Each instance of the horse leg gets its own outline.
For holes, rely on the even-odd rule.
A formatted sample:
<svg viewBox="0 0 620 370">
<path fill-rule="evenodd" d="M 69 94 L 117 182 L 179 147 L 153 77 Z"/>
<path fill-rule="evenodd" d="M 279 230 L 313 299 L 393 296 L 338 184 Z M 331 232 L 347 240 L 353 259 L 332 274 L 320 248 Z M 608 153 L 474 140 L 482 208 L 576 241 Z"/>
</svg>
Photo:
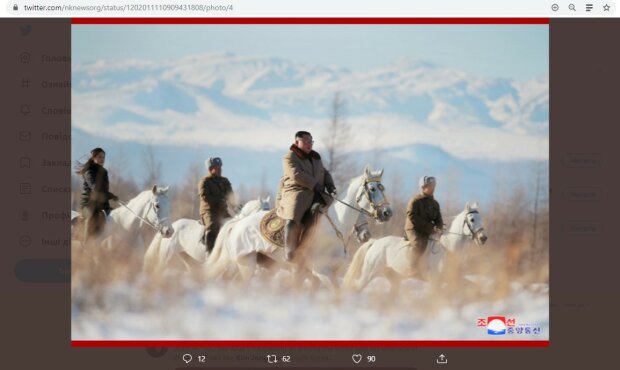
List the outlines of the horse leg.
<svg viewBox="0 0 620 370">
<path fill-rule="evenodd" d="M 389 293 L 390 297 L 398 297 L 400 291 L 401 285 L 403 278 L 399 273 L 392 269 L 388 268 L 385 269 L 385 274 L 387 278 L 390 283 L 390 289 Z"/>
<path fill-rule="evenodd" d="M 241 282 L 246 283 L 254 276 L 257 266 L 257 260 L 256 251 L 249 254 L 238 258 L 237 262 L 237 266 L 239 270 L 240 275 L 239 276 Z"/>
<path fill-rule="evenodd" d="M 384 255 L 378 254 L 376 250 L 366 254 L 363 264 L 361 273 L 356 284 L 356 289 L 361 292 L 374 278 L 380 275 L 380 271 L 384 270 L 386 266 L 386 261 Z"/>
<path fill-rule="evenodd" d="M 335 293 L 338 291 L 337 283 L 334 278 L 331 274 L 327 274 L 315 271 L 313 271 L 312 274 L 314 276 L 325 286 Z"/>
<path fill-rule="evenodd" d="M 160 253 L 162 241 L 162 237 L 158 233 L 153 239 L 146 251 L 143 262 L 142 269 L 146 274 L 151 275 L 159 274 Z"/>
<path fill-rule="evenodd" d="M 274 268 L 275 262 L 274 260 L 260 252 L 257 252 L 256 255 L 257 271 L 256 273 L 259 278 L 264 281 L 268 281 L 272 274 Z"/>
<path fill-rule="evenodd" d="M 359 278 L 358 279 L 354 284 L 354 287 L 357 291 L 361 291 L 366 288 L 367 285 L 374 279 L 375 275 L 376 275 L 374 270 L 373 272 L 372 266 L 370 266 L 365 263 Z"/>
<path fill-rule="evenodd" d="M 92 248 L 93 246 L 93 239 L 94 237 L 91 230 L 93 228 L 93 224 L 94 220 L 91 219 L 93 218 L 88 217 L 84 219 L 84 226 L 82 232 L 82 238 L 81 238 L 83 249 L 88 250 Z"/>
</svg>

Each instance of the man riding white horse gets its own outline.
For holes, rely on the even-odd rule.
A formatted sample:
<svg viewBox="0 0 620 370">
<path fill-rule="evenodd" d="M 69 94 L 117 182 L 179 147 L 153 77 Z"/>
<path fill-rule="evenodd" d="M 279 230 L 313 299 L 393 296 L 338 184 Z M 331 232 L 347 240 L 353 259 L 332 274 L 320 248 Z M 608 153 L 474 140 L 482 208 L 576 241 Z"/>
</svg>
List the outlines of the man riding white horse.
<svg viewBox="0 0 620 370">
<path fill-rule="evenodd" d="M 222 176 L 222 160 L 218 157 L 210 157 L 205 162 L 205 166 L 208 170 L 208 175 L 202 178 L 198 185 L 198 193 L 200 200 L 200 216 L 202 221 L 205 226 L 205 232 L 202 243 L 206 245 L 206 250 L 210 253 L 212 250 L 224 219 L 231 217 L 227 209 L 237 209 L 235 198 L 230 181 L 225 177 Z"/>
<path fill-rule="evenodd" d="M 283 177 L 281 181 L 281 193 L 278 197 L 277 206 L 277 215 L 286 221 L 284 229 L 284 243 L 286 260 L 291 261 L 299 244 L 302 230 L 302 218 L 310 209 L 315 202 L 328 206 L 332 200 L 325 192 L 335 197 L 336 189 L 331 175 L 324 167 L 320 156 L 316 151 L 312 150 L 314 142 L 311 134 L 306 131 L 300 131 L 295 134 L 294 142 L 291 146 L 289 151 L 283 158 Z"/>
<path fill-rule="evenodd" d="M 436 186 L 436 181 L 434 177 L 428 176 L 424 176 L 419 179 L 419 186 L 420 192 L 411 199 L 407 208 L 407 217 L 405 223 L 405 235 L 414 251 L 415 255 L 414 259 L 416 266 L 416 271 L 421 271 L 420 264 L 422 260 L 422 256 L 427 248 L 430 237 L 434 232 L 439 234 L 443 231 L 444 224 L 440 209 L 440 205 L 434 198 L 434 193 Z"/>
</svg>

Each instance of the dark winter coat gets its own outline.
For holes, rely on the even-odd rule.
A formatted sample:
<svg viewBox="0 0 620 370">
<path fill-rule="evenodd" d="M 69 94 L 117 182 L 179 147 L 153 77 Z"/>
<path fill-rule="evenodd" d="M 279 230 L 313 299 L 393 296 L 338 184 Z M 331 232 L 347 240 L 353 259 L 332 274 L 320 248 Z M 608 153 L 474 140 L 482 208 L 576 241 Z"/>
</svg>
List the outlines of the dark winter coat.
<svg viewBox="0 0 620 370">
<path fill-rule="evenodd" d="M 118 199 L 115 195 L 109 191 L 109 180 L 107 170 L 102 166 L 95 163 L 90 163 L 82 175 L 83 179 L 83 191 L 81 195 L 81 207 L 86 209 L 91 215 L 104 211 L 108 214 L 111 212 L 110 199 Z"/>
<path fill-rule="evenodd" d="M 435 227 L 439 228 L 443 228 L 444 223 L 442 217 L 439 204 L 433 197 L 422 194 L 418 194 L 410 200 L 407 209 L 407 217 L 405 223 L 405 231 L 413 231 L 414 233 L 427 238 L 433 233 Z"/>
<path fill-rule="evenodd" d="M 216 176 L 209 174 L 201 179 L 198 185 L 198 190 L 200 201 L 200 215 L 207 228 L 214 222 L 220 224 L 222 220 L 231 216 L 228 211 L 229 205 L 234 208 L 234 195 L 230 181 L 226 177 Z"/>
</svg>

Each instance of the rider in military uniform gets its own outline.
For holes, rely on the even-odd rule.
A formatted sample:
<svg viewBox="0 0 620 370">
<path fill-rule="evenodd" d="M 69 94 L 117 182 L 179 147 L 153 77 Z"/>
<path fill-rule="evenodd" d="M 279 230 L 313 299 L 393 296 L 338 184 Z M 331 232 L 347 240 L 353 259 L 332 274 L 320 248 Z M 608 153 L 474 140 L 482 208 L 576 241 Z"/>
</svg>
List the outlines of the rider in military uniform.
<svg viewBox="0 0 620 370">
<path fill-rule="evenodd" d="M 328 206 L 332 200 L 326 192 L 334 196 L 337 192 L 331 175 L 324 167 L 320 155 L 312 149 L 314 141 L 311 134 L 306 131 L 300 131 L 295 134 L 294 142 L 291 146 L 289 151 L 283 158 L 283 176 L 280 183 L 281 191 L 278 196 L 276 212 L 279 217 L 285 220 L 284 234 L 285 254 L 287 260 L 292 260 L 299 243 L 302 229 L 302 219 L 305 213 L 309 211 L 313 204 L 317 202 Z"/>
<path fill-rule="evenodd" d="M 206 246 L 209 253 L 212 251 L 218 234 L 222 225 L 223 220 L 231 216 L 228 211 L 229 207 L 234 210 L 235 206 L 234 195 L 231 184 L 227 178 L 222 176 L 222 160 L 217 157 L 211 157 L 204 162 L 208 170 L 208 175 L 202 178 L 198 185 L 198 189 L 200 200 L 200 217 L 205 226 L 205 234 L 203 241 Z"/>
<path fill-rule="evenodd" d="M 407 217 L 405 223 L 405 234 L 411 246 L 414 250 L 414 262 L 418 268 L 420 265 L 421 257 L 426 250 L 430 236 L 434 233 L 442 232 L 444 226 L 439 203 L 435 200 L 433 195 L 436 187 L 436 181 L 434 177 L 426 176 L 422 176 L 419 181 L 420 192 L 409 201 L 407 209 Z"/>
</svg>

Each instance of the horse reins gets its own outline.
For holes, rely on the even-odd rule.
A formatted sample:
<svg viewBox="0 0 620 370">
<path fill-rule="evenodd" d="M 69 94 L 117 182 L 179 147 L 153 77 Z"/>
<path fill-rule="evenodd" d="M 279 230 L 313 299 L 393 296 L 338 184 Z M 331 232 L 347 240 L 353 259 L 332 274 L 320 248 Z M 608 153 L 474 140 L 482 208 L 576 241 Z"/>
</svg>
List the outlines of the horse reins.
<svg viewBox="0 0 620 370">
<path fill-rule="evenodd" d="M 118 200 L 117 202 L 126 209 L 137 218 L 139 219 L 152 228 L 157 232 L 161 232 L 164 226 L 160 223 L 160 226 L 158 227 L 152 223 L 148 220 L 142 217 L 136 213 L 122 201 Z M 152 202 L 150 202 L 150 206 L 149 211 L 152 206 Z"/>
<path fill-rule="evenodd" d="M 323 194 L 327 195 L 336 201 L 364 215 L 372 218 L 376 218 L 376 212 L 374 213 L 362 208 L 358 208 L 341 200 L 337 198 L 331 194 L 323 190 Z M 373 203 L 366 189 L 366 185 L 370 182 L 366 179 L 364 184 L 360 185 L 360 188 L 364 189 L 364 193 L 365 193 L 372 207 L 376 210 L 377 208 L 390 203 L 384 197 L 384 201 L 377 205 Z M 358 206 L 360 200 L 362 196 L 361 192 L 356 198 L 356 202 L 358 202 Z"/>
<path fill-rule="evenodd" d="M 327 212 L 327 210 L 324 211 L 326 212 L 321 211 L 325 216 L 328 220 L 335 232 L 338 238 L 343 244 L 343 249 L 346 256 L 347 252 L 347 248 L 350 241 L 351 237 L 355 231 L 359 231 L 358 229 L 360 226 L 367 225 L 367 222 L 365 221 L 361 223 L 357 224 L 357 223 L 352 227 L 351 232 L 348 234 L 346 242 L 343 235 L 339 230 L 332 219 Z"/>
<path fill-rule="evenodd" d="M 446 234 L 448 234 L 460 236 L 467 236 L 471 238 L 473 240 L 478 233 L 484 230 L 484 228 L 482 227 L 476 231 L 474 232 L 471 227 L 467 221 L 466 217 L 464 223 L 468 228 L 472 234 L 468 235 L 463 233 L 458 233 L 447 231 L 442 231 L 441 235 Z M 440 242 L 439 238 L 435 238 L 429 237 L 429 242 L 431 241 L 433 242 L 433 246 L 439 242 L 440 247 L 444 247 L 443 246 Z M 473 213 L 480 213 L 476 210 L 467 213 L 466 216 Z M 411 247 L 409 244 L 405 246 L 402 248 Z M 434 255 L 438 252 L 433 252 L 431 248 L 431 253 L 432 251 Z M 454 218 L 456 217 L 452 217 L 450 218 Z"/>
<path fill-rule="evenodd" d="M 449 234 L 461 236 L 468 236 L 473 240 L 476 236 L 476 235 L 484 230 L 485 229 L 481 226 L 478 230 L 474 231 L 471 226 L 467 221 L 467 218 L 465 218 L 464 224 L 467 226 L 470 231 L 471 234 L 469 235 L 461 233 L 456 233 L 448 231 L 445 231 L 441 234 Z M 480 213 L 476 210 L 472 211 L 469 211 L 466 215 L 472 214 L 476 213 L 476 214 Z"/>
<path fill-rule="evenodd" d="M 326 192 L 323 193 L 329 196 L 334 200 L 358 212 L 366 216 L 374 218 L 375 217 L 373 213 L 364 209 L 356 207 L 341 200 Z"/>
<path fill-rule="evenodd" d="M 368 223 L 364 222 L 359 224 L 355 224 L 348 236 L 346 241 L 344 240 L 344 236 L 337 227 L 334 222 L 326 211 L 321 213 L 325 215 L 336 234 L 343 244 L 345 255 L 347 252 L 347 247 L 353 232 L 358 230 L 358 227 Z M 323 191 L 323 193 L 338 202 L 368 217 L 375 218 L 376 214 L 362 208 L 358 208 L 339 199 L 334 196 L 326 191 Z M 375 209 L 387 203 L 387 201 L 382 202 L 380 205 L 376 206 L 374 204 L 370 199 L 370 197 L 367 193 L 367 197 L 368 197 L 371 204 Z M 366 190 L 365 187 L 368 182 L 369 181 L 365 181 L 360 187 Z M 355 199 L 358 203 L 362 196 L 361 194 Z"/>
</svg>

